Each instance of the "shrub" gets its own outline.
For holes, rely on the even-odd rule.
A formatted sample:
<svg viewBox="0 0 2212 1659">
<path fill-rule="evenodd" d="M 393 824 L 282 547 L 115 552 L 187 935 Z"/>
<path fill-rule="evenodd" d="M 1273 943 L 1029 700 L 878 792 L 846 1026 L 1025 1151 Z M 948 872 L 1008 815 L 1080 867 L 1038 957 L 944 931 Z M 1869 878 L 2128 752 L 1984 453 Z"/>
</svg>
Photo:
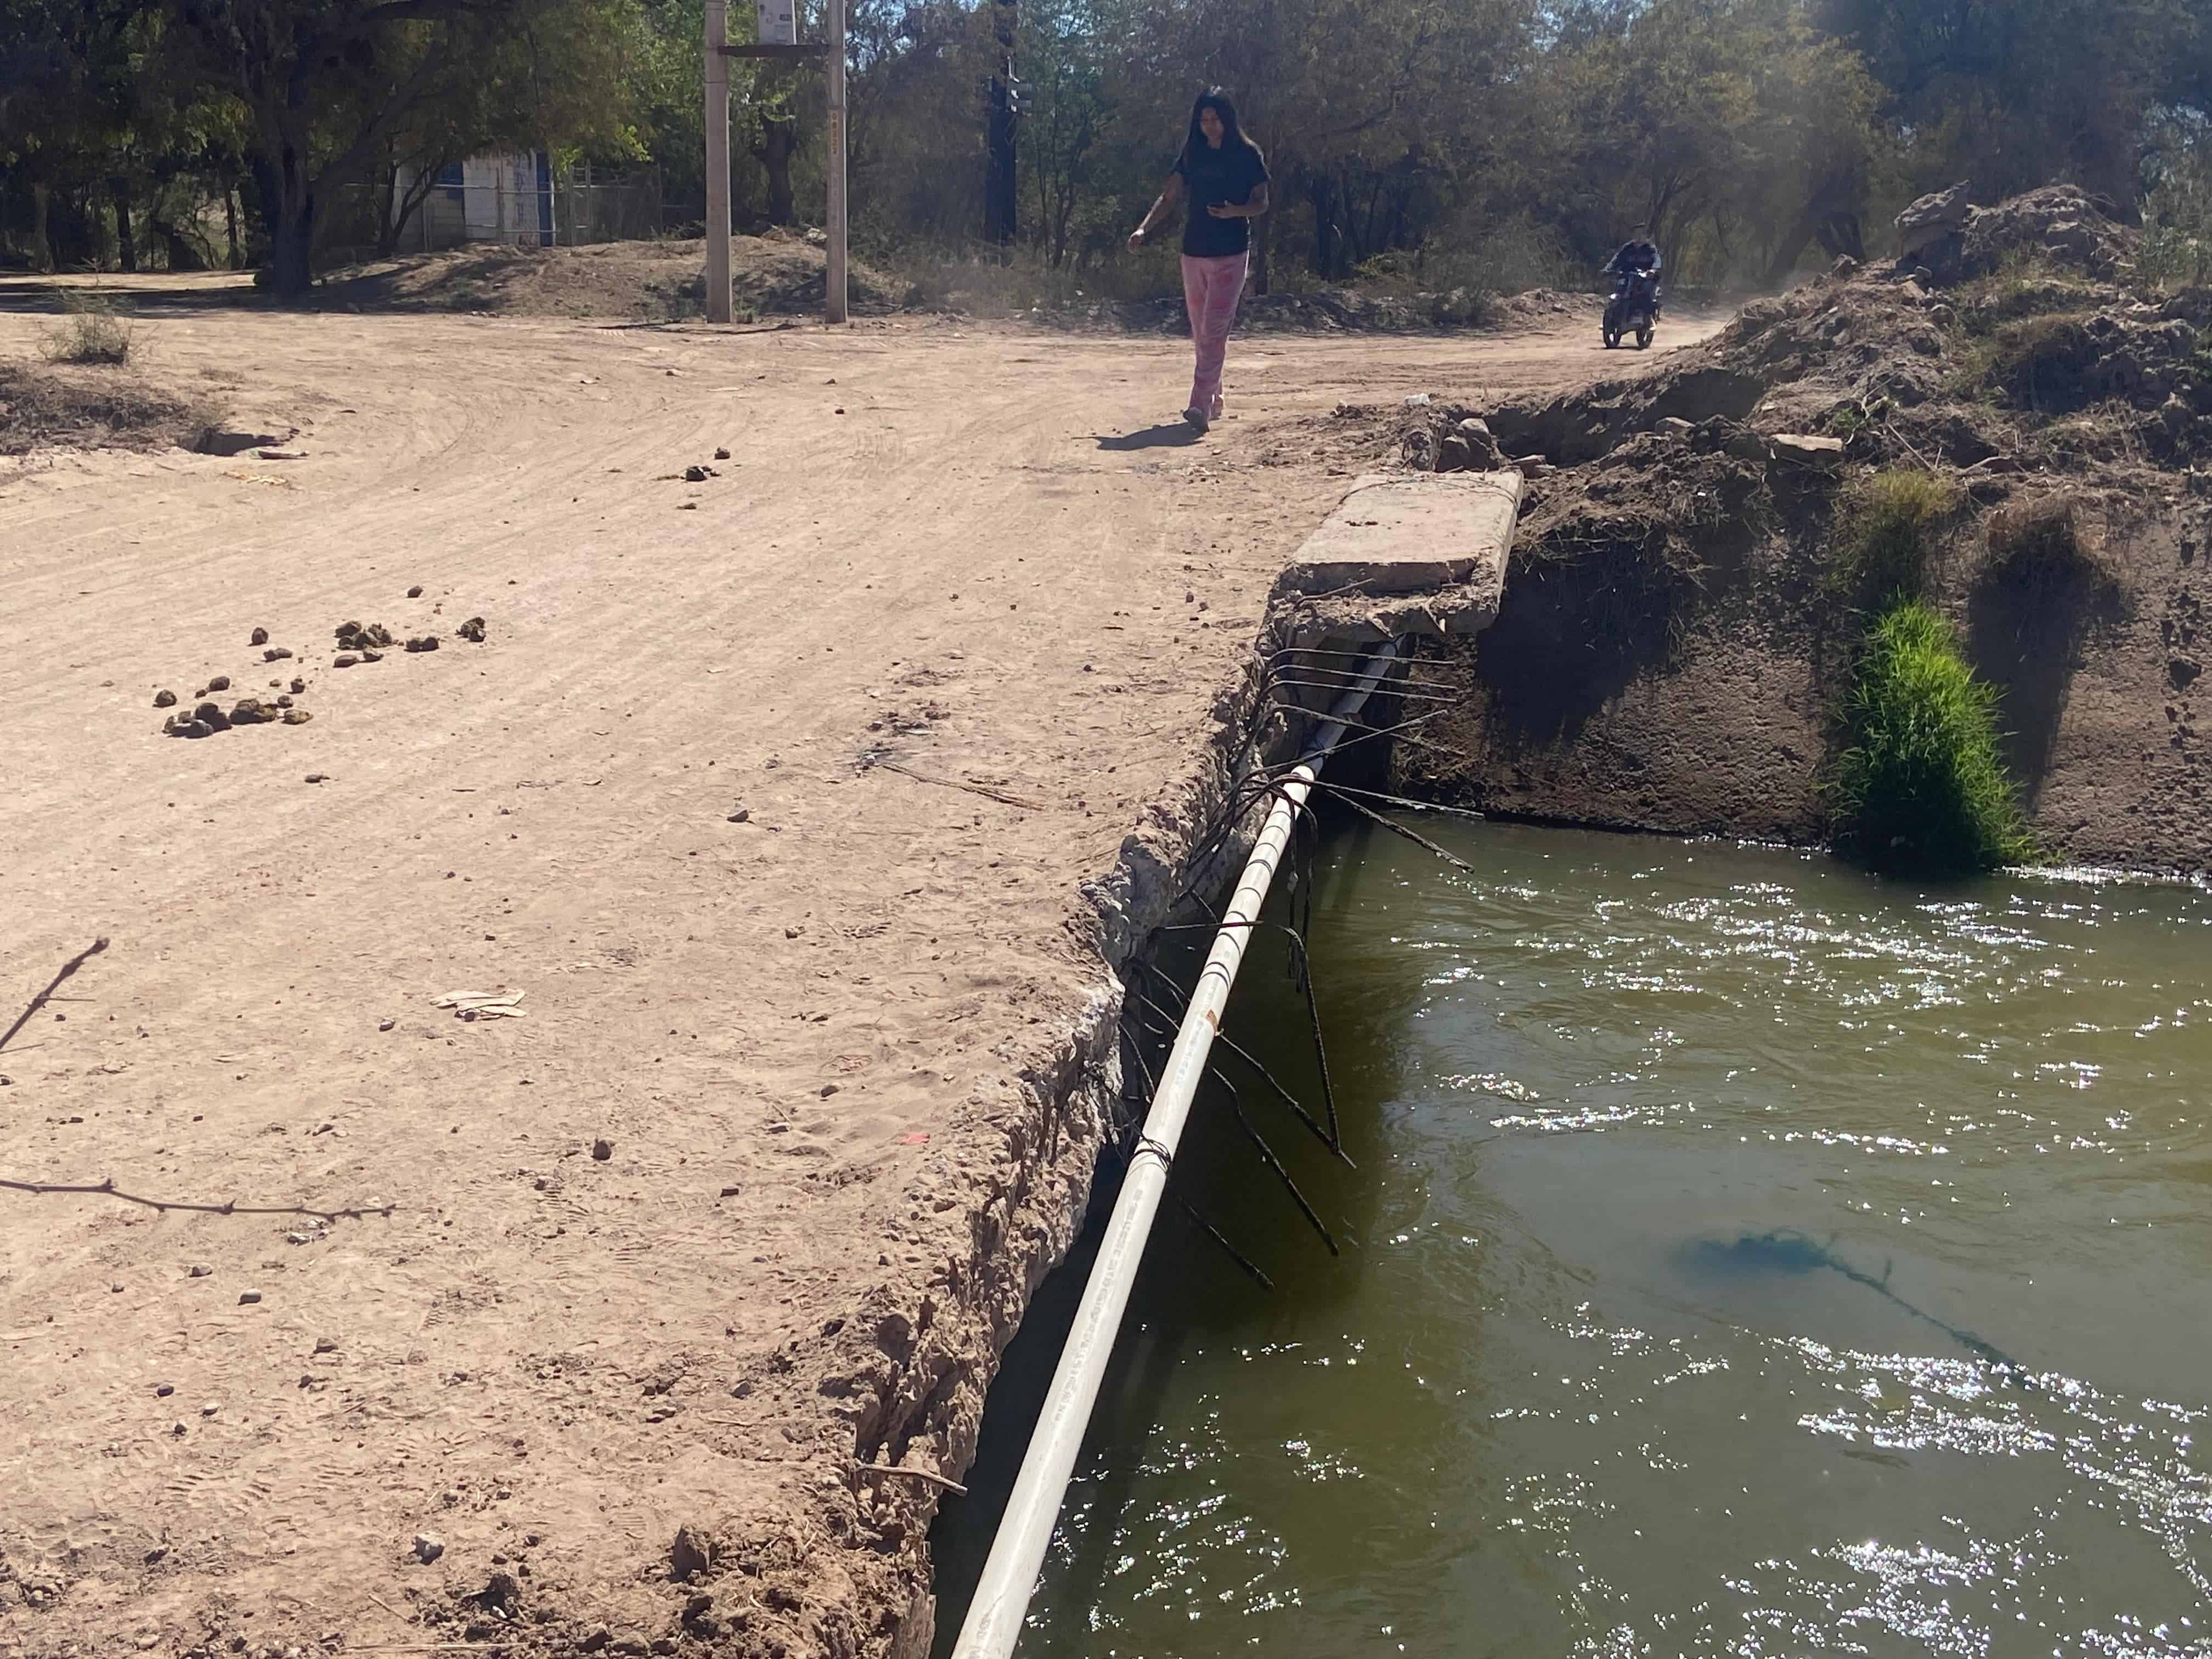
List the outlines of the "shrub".
<svg viewBox="0 0 2212 1659">
<path fill-rule="evenodd" d="M 1990 385 L 2017 401 L 2033 406 L 2047 398 L 2069 396 L 2079 390 L 2081 376 L 2095 360 L 2097 347 L 2087 329 L 2088 315 L 2081 312 L 2027 317 L 1997 327 L 1989 349 L 1985 375 Z"/>
<path fill-rule="evenodd" d="M 2068 628 L 2078 623 L 2084 605 L 2103 614 L 2121 596 L 2121 584 L 2107 561 L 2098 531 L 2086 521 L 2075 496 L 2063 494 L 2013 504 L 1991 514 L 1985 525 L 1986 558 L 1976 577 L 1977 598 L 2005 600 L 2021 627 Z"/>
<path fill-rule="evenodd" d="M 170 446 L 197 447 L 222 416 L 221 406 L 206 398 L 149 386 L 125 373 L 96 370 L 88 374 L 59 373 L 26 363 L 0 361 L 0 458 L 14 458 L 51 445 L 87 449 L 116 446 L 147 449 Z"/>
<path fill-rule="evenodd" d="M 2033 858 L 2035 850 L 1999 751 L 1996 687 L 1974 678 L 1948 622 L 1923 602 L 1906 601 L 1893 607 L 1875 625 L 1845 704 L 1847 744 L 1835 765 L 1829 789 L 1848 845 L 1876 870 L 1945 874 L 1984 872 Z"/>
<path fill-rule="evenodd" d="M 118 315 L 112 303 L 100 295 L 64 290 L 64 319 L 47 332 L 45 352 L 50 361 L 81 364 L 121 364 L 130 357 L 132 343 L 132 328 L 127 319 Z"/>
<path fill-rule="evenodd" d="M 1957 508 L 1961 493 L 1952 480 L 1920 468 L 1899 467 L 1876 471 L 1855 486 L 1847 497 L 1842 518 L 1842 540 L 1834 573 L 1839 586 L 1863 603 L 1885 604 L 1897 597 L 1917 598 L 1926 586 L 1928 567 L 1940 543 L 1944 522 Z"/>
<path fill-rule="evenodd" d="M 2023 586 L 2042 586 L 2101 571 L 2093 536 L 2081 527 L 2076 501 L 2069 494 L 2010 504 L 1992 514 L 1986 523 L 1985 538 L 1990 556 L 1987 574 Z"/>
<path fill-rule="evenodd" d="M 2085 311 L 2098 303 L 2098 289 L 2075 274 L 2054 268 L 2030 249 L 2015 248 L 2003 257 L 1995 271 L 1962 285 L 1954 295 L 1969 331 L 1985 335 L 2008 320 L 2055 313 Z"/>
<path fill-rule="evenodd" d="M 1823 432 L 1849 442 L 1869 428 L 1886 420 L 1894 409 L 1893 400 L 1885 395 L 1869 398 L 1857 398 L 1841 403 L 1828 410 L 1820 424 Z"/>
<path fill-rule="evenodd" d="M 2154 288 L 2168 289 L 2212 283 L 2212 160 L 2186 118 L 2177 115 L 2154 123 L 2150 135 L 2154 142 L 2145 159 L 2148 185 L 2142 196 L 2143 234 L 2134 265 L 2136 282 Z"/>
</svg>

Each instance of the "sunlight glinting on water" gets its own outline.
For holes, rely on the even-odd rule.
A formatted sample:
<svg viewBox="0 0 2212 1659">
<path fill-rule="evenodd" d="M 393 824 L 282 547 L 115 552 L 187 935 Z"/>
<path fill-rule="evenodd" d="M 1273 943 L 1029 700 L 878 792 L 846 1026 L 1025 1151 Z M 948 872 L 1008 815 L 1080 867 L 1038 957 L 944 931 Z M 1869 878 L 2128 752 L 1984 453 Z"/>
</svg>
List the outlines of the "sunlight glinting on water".
<svg viewBox="0 0 2212 1659">
<path fill-rule="evenodd" d="M 1644 1654 L 2212 1655 L 2212 1479 L 2196 1440 L 2212 1409 L 2212 889 L 2198 884 L 2021 873 L 1943 893 L 1879 884 L 1807 854 L 1475 825 L 1429 830 L 1477 869 L 1455 874 L 1395 837 L 1349 834 L 1331 844 L 1312 947 L 1352 1171 L 1246 1102 L 1345 1251 L 1330 1258 L 1220 1110 L 1202 1103 L 1176 1169 L 1176 1188 L 1276 1280 L 1262 1292 L 1192 1228 L 1158 1235 L 1035 1607 L 1027 1651 L 1057 1655 Z M 1303 1092 L 1315 1088 L 1300 1006 L 1256 947 L 1227 1027 Z M 948 1562 L 963 1550 L 957 1516 L 939 1529 Z"/>
</svg>

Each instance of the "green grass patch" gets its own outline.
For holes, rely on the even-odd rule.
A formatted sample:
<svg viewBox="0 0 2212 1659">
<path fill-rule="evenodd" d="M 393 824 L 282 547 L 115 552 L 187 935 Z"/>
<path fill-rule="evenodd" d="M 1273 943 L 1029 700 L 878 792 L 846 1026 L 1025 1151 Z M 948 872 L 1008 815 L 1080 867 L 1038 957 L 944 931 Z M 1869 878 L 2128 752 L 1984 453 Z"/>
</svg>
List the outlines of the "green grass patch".
<svg viewBox="0 0 2212 1659">
<path fill-rule="evenodd" d="M 1930 566 L 1942 543 L 1948 522 L 1960 503 L 1961 492 L 1952 480 L 1920 468 L 1898 467 L 1875 472 L 1855 484 L 1845 497 L 1837 561 L 1832 573 L 1836 586 L 1863 605 L 1885 605 L 1899 598 L 1917 598 L 1926 590 Z"/>
<path fill-rule="evenodd" d="M 1887 611 L 1872 629 L 1844 709 L 1848 743 L 1835 764 L 1829 788 L 1845 845 L 1875 869 L 1888 872 L 1953 875 L 1982 872 L 2033 859 L 2035 848 L 1999 750 L 1996 688 L 1973 677 L 1949 623 L 1926 603 L 1907 599 Z"/>
</svg>

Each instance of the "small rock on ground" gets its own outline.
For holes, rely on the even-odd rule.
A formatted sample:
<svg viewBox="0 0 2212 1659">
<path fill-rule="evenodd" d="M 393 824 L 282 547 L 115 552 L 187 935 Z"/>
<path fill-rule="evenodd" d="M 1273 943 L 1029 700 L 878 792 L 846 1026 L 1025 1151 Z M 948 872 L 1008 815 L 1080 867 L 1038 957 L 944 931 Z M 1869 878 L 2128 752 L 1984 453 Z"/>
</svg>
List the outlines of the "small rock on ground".
<svg viewBox="0 0 2212 1659">
<path fill-rule="evenodd" d="M 669 1563 L 672 1577 L 680 1581 L 687 1580 L 696 1574 L 705 1571 L 713 1565 L 714 1551 L 711 1543 L 704 1534 L 689 1525 L 678 1528 L 670 1548 Z"/>
</svg>

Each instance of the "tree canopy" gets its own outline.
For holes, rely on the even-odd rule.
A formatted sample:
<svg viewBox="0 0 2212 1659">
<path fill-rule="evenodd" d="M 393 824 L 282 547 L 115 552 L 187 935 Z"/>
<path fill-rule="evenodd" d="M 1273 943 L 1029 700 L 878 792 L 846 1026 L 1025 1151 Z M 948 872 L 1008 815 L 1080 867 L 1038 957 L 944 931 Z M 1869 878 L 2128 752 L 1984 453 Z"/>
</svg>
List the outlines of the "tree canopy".
<svg viewBox="0 0 2212 1659">
<path fill-rule="evenodd" d="M 1778 282 L 1808 256 L 1868 252 L 1869 230 L 1914 194 L 1968 179 L 1980 200 L 2064 178 L 2130 205 L 2145 187 L 2204 175 L 2212 58 L 2206 0 L 1018 0 L 1012 94 L 1003 86 L 1005 9 L 985 0 L 850 0 L 850 137 L 859 233 L 881 246 L 970 247 L 983 229 L 987 127 L 995 96 L 1018 110 L 1018 258 L 1128 273 L 1121 243 L 1168 171 L 1196 92 L 1224 85 L 1271 156 L 1276 209 L 1258 226 L 1261 268 L 1339 280 L 1361 271 L 1498 285 L 1589 270 L 1637 220 L 1652 223 L 1678 276 Z M 0 0 L 0 237 L 42 264 L 254 262 L 286 293 L 307 284 L 341 198 L 373 201 L 380 239 L 405 222 L 443 165 L 499 149 L 654 168 L 672 221 L 702 214 L 702 0 Z M 733 64 L 732 149 L 741 220 L 813 217 L 821 204 L 822 80 L 813 64 Z"/>
</svg>

